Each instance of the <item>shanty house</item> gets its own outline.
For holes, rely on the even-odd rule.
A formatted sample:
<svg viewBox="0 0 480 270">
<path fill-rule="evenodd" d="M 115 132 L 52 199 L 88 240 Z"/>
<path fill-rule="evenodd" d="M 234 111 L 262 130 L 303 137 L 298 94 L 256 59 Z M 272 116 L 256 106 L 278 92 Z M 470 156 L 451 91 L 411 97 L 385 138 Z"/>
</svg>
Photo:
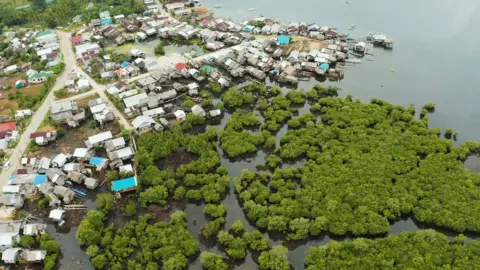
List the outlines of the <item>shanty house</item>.
<svg viewBox="0 0 480 270">
<path fill-rule="evenodd" d="M 18 232 L 2 232 L 4 233 L 0 233 L 0 251 L 4 251 L 12 247 L 13 247 L 14 244 L 19 242 L 20 240 L 20 236 Z M 2 253 L 2 257 L 3 259 L 3 255 Z"/>
<path fill-rule="evenodd" d="M 146 93 L 141 93 L 137 95 L 136 95 L 123 99 L 123 101 L 125 105 L 126 108 L 137 107 L 139 107 L 147 103 L 148 101 L 148 97 Z"/>
<path fill-rule="evenodd" d="M 90 159 L 92 153 L 91 152 L 88 148 L 76 148 L 73 154 L 73 157 L 78 158 L 76 159 L 82 161 Z"/>
<path fill-rule="evenodd" d="M 4 250 L 2 254 L 2 259 L 5 263 L 10 264 L 14 264 L 18 262 L 19 260 L 20 254 L 22 250 L 22 248 L 9 248 L 5 250 Z"/>
<path fill-rule="evenodd" d="M 151 117 L 152 118 L 156 118 L 164 115 L 165 113 L 164 109 L 162 107 L 158 107 L 150 110 L 144 111 L 142 112 L 143 116 Z"/>
<path fill-rule="evenodd" d="M 55 221 L 60 222 L 63 220 L 65 211 L 60 209 L 55 209 L 51 210 L 51 211 L 49 215 L 49 219 L 50 218 Z"/>
<path fill-rule="evenodd" d="M 90 178 L 86 178 L 85 181 L 85 186 L 89 189 L 95 189 L 99 184 L 99 183 L 98 179 Z"/>
<path fill-rule="evenodd" d="M 12 206 L 18 209 L 22 208 L 24 203 L 24 197 L 18 194 L 4 194 L 0 196 L 0 203 L 3 205 L 8 206 Z"/>
<path fill-rule="evenodd" d="M 142 132 L 147 130 L 151 128 L 155 125 L 157 124 L 155 120 L 152 117 L 144 115 L 143 115 L 136 117 L 132 122 L 132 126 L 134 127 L 137 132 Z"/>
<path fill-rule="evenodd" d="M 186 115 L 184 111 L 182 110 L 178 110 L 174 112 L 175 117 L 178 122 L 182 122 L 186 119 Z"/>
<path fill-rule="evenodd" d="M 23 234 L 26 235 L 34 236 L 39 234 L 43 234 L 45 232 L 46 228 L 46 224 L 34 223 L 30 224 L 25 224 L 23 230 Z"/>
<path fill-rule="evenodd" d="M 54 183 L 58 185 L 63 186 L 65 183 L 66 178 L 66 174 L 62 171 L 60 169 L 54 168 L 50 168 L 46 173 L 47 177 Z"/>
<path fill-rule="evenodd" d="M 75 197 L 75 192 L 69 188 L 62 186 L 55 186 L 53 192 L 56 195 L 60 198 L 63 198 L 63 202 L 66 204 L 70 203 Z"/>
<path fill-rule="evenodd" d="M 53 159 L 52 164 L 53 167 L 63 167 L 63 166 L 67 161 L 67 156 L 65 154 L 61 153 L 60 153 Z"/>
<path fill-rule="evenodd" d="M 20 192 L 20 185 L 7 185 L 2 188 L 2 193 L 5 194 L 19 194 Z"/>
<path fill-rule="evenodd" d="M 136 188 L 138 184 L 135 176 L 127 178 L 118 180 L 112 182 L 111 190 L 114 192 L 120 192 L 120 193 L 132 190 Z"/>
<path fill-rule="evenodd" d="M 205 117 L 206 115 L 206 114 L 203 108 L 197 104 L 198 105 L 196 105 L 191 108 L 194 115 L 201 116 Z"/>
<path fill-rule="evenodd" d="M 31 263 L 38 262 L 43 262 L 47 254 L 47 251 L 43 250 L 28 250 L 26 251 L 25 252 L 24 257 L 26 260 L 26 261 Z"/>
<path fill-rule="evenodd" d="M 38 165 L 38 172 L 40 173 L 44 173 L 50 168 L 51 160 L 49 158 L 43 157 L 42 157 Z"/>
<path fill-rule="evenodd" d="M 126 145 L 125 139 L 123 137 L 119 137 L 105 142 L 105 147 L 107 151 L 112 151 L 120 149 L 125 147 Z"/>
<path fill-rule="evenodd" d="M 129 159 L 133 157 L 134 153 L 133 149 L 130 147 L 126 147 L 118 150 L 112 151 L 108 153 L 109 159 L 113 161 L 118 159 L 123 160 Z"/>
<path fill-rule="evenodd" d="M 106 141 L 111 139 L 113 137 L 111 131 L 107 131 L 88 137 L 88 140 L 84 143 L 86 143 L 87 147 L 91 148 L 94 147 L 101 145 Z"/>
<path fill-rule="evenodd" d="M 35 141 L 36 144 L 41 146 L 43 145 L 47 145 L 49 142 L 54 141 L 56 140 L 57 132 L 55 131 L 51 131 L 47 132 L 35 132 L 30 134 L 30 139 Z"/>
<path fill-rule="evenodd" d="M 69 117 L 73 116 L 73 114 L 77 112 L 78 108 L 76 101 L 65 101 L 61 102 L 55 103 L 51 105 L 51 116 L 53 120 L 58 121 L 64 121 L 68 119 Z"/>
<path fill-rule="evenodd" d="M 82 184 L 86 176 L 85 175 L 81 173 L 76 171 L 71 171 L 73 172 L 69 172 L 67 176 L 68 178 L 69 179 L 74 182 L 80 184 Z"/>
<path fill-rule="evenodd" d="M 126 173 L 133 172 L 133 168 L 131 164 L 127 164 L 119 167 L 119 172 L 122 173 Z"/>
<path fill-rule="evenodd" d="M 95 166 L 97 171 L 102 171 L 108 164 L 108 159 L 99 157 L 92 157 L 89 161 L 89 165 L 91 165 Z"/>
<path fill-rule="evenodd" d="M 15 113 L 15 119 L 18 120 L 22 119 L 26 117 L 32 116 L 32 110 L 28 109 L 24 110 L 17 110 Z"/>
</svg>

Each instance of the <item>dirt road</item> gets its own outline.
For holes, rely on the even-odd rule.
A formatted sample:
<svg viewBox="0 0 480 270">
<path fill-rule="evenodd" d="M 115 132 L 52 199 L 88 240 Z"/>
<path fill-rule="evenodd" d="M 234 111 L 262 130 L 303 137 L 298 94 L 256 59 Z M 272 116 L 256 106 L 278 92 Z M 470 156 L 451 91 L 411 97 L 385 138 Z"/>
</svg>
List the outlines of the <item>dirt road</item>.
<svg viewBox="0 0 480 270">
<path fill-rule="evenodd" d="M 32 117 L 30 124 L 20 138 L 19 141 L 10 158 L 10 164 L 8 168 L 4 168 L 0 176 L 0 188 L 8 184 L 8 180 L 18 166 L 23 153 L 30 141 L 29 137 L 31 133 L 36 131 L 50 108 L 50 106 L 54 101 L 54 91 L 64 87 L 66 79 L 67 73 L 66 71 L 73 69 L 76 62 L 68 60 L 72 59 L 76 60 L 71 50 L 65 50 L 64 48 L 71 46 L 70 40 L 65 35 L 61 35 L 58 31 L 61 51 L 64 57 L 65 71 L 61 75 L 57 77 L 56 82 L 53 88 L 49 93 L 41 105 Z"/>
<path fill-rule="evenodd" d="M 94 91 L 94 92 L 98 93 L 100 97 L 108 102 L 109 106 L 117 119 L 122 126 L 127 129 L 132 129 L 132 127 L 122 114 L 107 97 L 104 91 L 106 86 L 97 83 L 86 73 L 80 68 L 75 65 L 73 68 L 65 69 L 67 73 L 73 70 L 81 77 L 88 80 Z M 62 40 L 66 40 L 65 43 L 61 43 L 60 45 L 62 53 L 64 56 L 64 61 L 67 63 L 71 62 L 76 64 L 76 58 L 72 46 L 70 36 L 71 38 L 71 33 L 58 32 L 59 38 Z M 79 99 L 75 96 L 69 99 Z M 85 96 L 92 95 L 90 94 Z"/>
<path fill-rule="evenodd" d="M 18 144 L 13 150 L 8 168 L 4 168 L 0 176 L 0 188 L 8 184 L 8 180 L 18 166 L 23 153 L 30 142 L 29 136 L 38 129 L 44 118 L 48 112 L 52 103 L 55 103 L 54 92 L 59 89 L 63 88 L 65 85 L 67 74 L 73 70 L 82 77 L 88 80 L 94 91 L 98 93 L 100 97 L 106 100 L 120 123 L 125 129 L 132 129 L 132 126 L 118 110 L 108 98 L 104 92 L 105 86 L 98 84 L 80 68 L 76 66 L 76 58 L 72 48 L 71 39 L 70 41 L 71 33 L 56 31 L 59 38 L 60 47 L 65 65 L 65 71 L 57 77 L 56 82 L 53 88 L 49 93 L 41 105 L 32 117 L 30 124 L 20 138 Z"/>
</svg>

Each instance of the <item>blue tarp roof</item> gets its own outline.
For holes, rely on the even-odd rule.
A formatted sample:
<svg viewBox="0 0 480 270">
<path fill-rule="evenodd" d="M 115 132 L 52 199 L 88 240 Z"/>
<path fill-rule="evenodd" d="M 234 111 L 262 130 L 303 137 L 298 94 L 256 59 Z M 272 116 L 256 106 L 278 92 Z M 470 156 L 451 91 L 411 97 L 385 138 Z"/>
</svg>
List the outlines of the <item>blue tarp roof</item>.
<svg viewBox="0 0 480 270">
<path fill-rule="evenodd" d="M 36 185 L 42 184 L 47 182 L 47 176 L 45 175 L 37 175 L 34 179 L 34 180 L 33 184 Z"/>
<path fill-rule="evenodd" d="M 111 190 L 115 192 L 124 190 L 138 186 L 137 185 L 137 181 L 135 176 L 127 178 L 124 179 L 116 180 L 112 182 Z"/>
<path fill-rule="evenodd" d="M 247 32 L 251 32 L 254 28 L 253 26 L 245 26 L 243 29 L 243 31 Z"/>
<path fill-rule="evenodd" d="M 284 35 L 280 35 L 282 36 L 279 36 L 277 40 L 277 44 L 282 45 L 288 45 L 290 42 L 290 37 Z"/>
<path fill-rule="evenodd" d="M 123 68 L 127 67 L 130 63 L 126 61 L 125 61 L 121 64 L 122 68 Z"/>
<path fill-rule="evenodd" d="M 104 159 L 105 158 L 97 157 L 92 157 L 89 162 L 90 165 L 101 165 Z"/>
<path fill-rule="evenodd" d="M 325 63 L 324 63 L 319 66 L 321 70 L 322 69 L 326 71 L 327 69 L 328 71 L 329 65 L 330 64 Z"/>
<path fill-rule="evenodd" d="M 110 18 L 104 18 L 106 19 L 101 19 L 100 21 L 100 25 L 105 25 L 112 24 L 112 19 Z"/>
</svg>

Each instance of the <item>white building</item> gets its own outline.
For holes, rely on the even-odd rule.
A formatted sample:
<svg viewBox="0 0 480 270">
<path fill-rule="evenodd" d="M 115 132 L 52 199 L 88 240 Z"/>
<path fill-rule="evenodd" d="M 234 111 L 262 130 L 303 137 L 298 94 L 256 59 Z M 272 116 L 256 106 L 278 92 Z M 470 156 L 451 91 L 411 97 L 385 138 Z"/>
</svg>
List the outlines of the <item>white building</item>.
<svg viewBox="0 0 480 270">
<path fill-rule="evenodd" d="M 84 91 L 89 89 L 90 85 L 88 81 L 89 80 L 84 79 L 80 79 L 79 81 L 78 79 L 77 85 L 77 89 L 81 91 Z"/>
<path fill-rule="evenodd" d="M 19 120 L 32 115 L 32 110 L 26 109 L 28 110 L 17 110 L 15 113 L 15 119 Z"/>
<path fill-rule="evenodd" d="M 182 122 L 186 119 L 186 115 L 184 111 L 182 110 L 178 110 L 174 112 L 174 114 L 178 122 Z"/>
<path fill-rule="evenodd" d="M 134 127 L 137 132 L 139 132 L 147 130 L 151 128 L 156 124 L 157 124 L 155 120 L 152 117 L 148 116 L 143 115 L 136 117 L 132 122 L 132 126 Z"/>
<path fill-rule="evenodd" d="M 125 139 L 123 137 L 119 137 L 105 142 L 105 147 L 107 151 L 112 151 L 120 149 L 125 147 L 126 145 Z"/>
<path fill-rule="evenodd" d="M 197 104 L 197 105 L 194 106 L 190 109 L 192 109 L 192 113 L 198 116 L 202 116 L 205 117 L 206 115 L 206 114 L 203 108 Z"/>
<path fill-rule="evenodd" d="M 141 93 L 124 99 L 123 100 L 124 103 L 126 108 L 137 107 L 147 103 L 148 101 L 148 97 L 146 93 Z"/>
<path fill-rule="evenodd" d="M 87 147 L 91 148 L 102 144 L 104 142 L 113 138 L 111 131 L 106 131 L 108 132 L 104 132 L 88 137 L 88 140 L 84 143 L 86 143 Z"/>
<path fill-rule="evenodd" d="M 146 116 L 154 118 L 160 117 L 164 115 L 165 113 L 164 109 L 162 107 L 158 107 L 158 108 L 153 109 L 142 112 L 143 115 Z"/>
<path fill-rule="evenodd" d="M 18 262 L 20 253 L 21 253 L 22 249 L 23 248 L 9 248 L 5 250 L 4 250 L 2 254 L 2 259 L 5 263 L 10 264 L 14 264 Z"/>
<path fill-rule="evenodd" d="M 7 249 L 13 247 L 14 244 L 19 242 L 20 240 L 20 236 L 18 232 L 3 232 L 5 233 L 0 233 L 0 250 L 2 251 Z"/>
</svg>

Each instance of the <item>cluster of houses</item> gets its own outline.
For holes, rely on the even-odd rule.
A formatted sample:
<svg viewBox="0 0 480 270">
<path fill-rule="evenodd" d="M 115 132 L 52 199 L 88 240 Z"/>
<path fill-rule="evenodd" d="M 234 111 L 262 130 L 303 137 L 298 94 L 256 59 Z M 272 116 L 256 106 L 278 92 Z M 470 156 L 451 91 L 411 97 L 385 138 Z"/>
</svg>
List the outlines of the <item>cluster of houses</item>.
<svg viewBox="0 0 480 270">
<path fill-rule="evenodd" d="M 69 89 L 68 90 L 68 93 L 76 93 L 86 91 L 90 89 L 91 87 L 89 81 L 86 79 L 78 77 L 80 76 L 75 72 L 71 72 L 67 74 L 67 78 L 65 82 L 65 88 Z"/>
<path fill-rule="evenodd" d="M 89 137 L 85 142 L 86 147 L 81 148 L 77 148 L 70 154 L 61 153 L 57 155 L 52 159 L 45 157 L 24 157 L 21 161 L 22 167 L 16 170 L 16 173 L 10 177 L 8 185 L 4 186 L 0 198 L 0 202 L 5 206 L 13 207 L 19 209 L 23 207 L 24 199 L 33 196 L 39 192 L 49 199 L 50 206 L 57 207 L 63 204 L 69 204 L 73 202 L 75 198 L 85 196 L 86 191 L 79 187 L 83 185 L 88 189 L 92 190 L 98 187 L 100 183 L 99 179 L 94 178 L 94 174 L 108 169 L 117 169 L 121 173 L 130 175 L 133 174 L 133 168 L 130 162 L 134 155 L 134 150 L 123 137 L 114 138 L 111 132 L 107 131 Z M 39 138 L 45 138 L 51 136 L 55 136 L 55 132 L 36 132 L 30 137 L 36 137 L 35 142 Z M 106 149 L 107 157 L 99 157 L 95 155 L 98 147 Z M 62 223 L 62 214 L 57 219 L 55 212 L 51 218 Z"/>
<path fill-rule="evenodd" d="M 0 222 L 0 250 L 2 253 L 2 261 L 7 264 L 15 264 L 19 262 L 34 263 L 42 263 L 47 254 L 47 250 L 24 249 L 16 246 L 20 241 L 20 236 L 23 235 L 34 236 L 45 233 L 46 224 L 36 223 L 28 223 L 24 220 L 20 221 L 4 221 Z"/>
<path fill-rule="evenodd" d="M 183 122 L 186 118 L 186 113 L 182 110 L 174 110 L 175 99 L 180 96 L 187 94 L 200 103 L 199 91 L 200 85 L 195 81 L 202 81 L 206 78 L 200 75 L 200 71 L 191 67 L 184 63 L 177 63 L 175 66 L 164 69 L 160 69 L 152 71 L 146 76 L 137 80 L 135 88 L 124 82 L 120 82 L 107 88 L 106 91 L 110 94 L 119 98 L 123 103 L 125 108 L 124 113 L 128 116 L 138 116 L 132 121 L 132 125 L 137 133 L 141 133 L 149 131 L 153 129 L 157 131 L 169 127 L 169 122 L 166 118 L 171 117 L 175 117 L 178 122 Z M 229 85 L 229 81 L 222 77 L 215 71 L 211 71 L 210 74 L 217 74 L 217 80 L 227 88 Z M 197 80 L 188 84 L 184 84 L 174 81 L 178 78 L 188 78 Z M 193 113 L 202 116 L 206 116 L 205 111 L 199 106 L 195 110 L 188 108 Z M 222 113 L 215 110 L 211 112 L 210 116 L 215 117 Z M 171 87 L 161 87 L 166 84 L 171 84 Z M 209 75 L 210 80 L 213 75 Z"/>
<path fill-rule="evenodd" d="M 52 119 L 61 123 L 66 123 L 70 127 L 75 127 L 79 126 L 82 121 L 85 120 L 86 114 L 85 116 L 85 111 L 83 108 L 79 108 L 76 102 L 68 100 L 66 101 L 58 102 L 51 105 L 50 111 Z"/>
<path fill-rule="evenodd" d="M 282 35 L 277 38 L 265 39 L 260 39 L 248 42 L 235 46 L 215 57 L 212 56 L 196 58 L 188 64 L 196 67 L 215 66 L 225 70 L 233 77 L 239 78 L 249 74 L 253 79 L 264 80 L 268 74 L 274 79 L 280 82 L 297 83 L 302 77 L 309 77 L 315 74 L 335 78 L 342 78 L 343 73 L 333 67 L 338 63 L 346 60 L 348 56 L 348 43 L 339 41 L 331 41 L 323 49 L 306 52 L 302 52 L 293 50 L 283 58 L 285 47 L 290 41 L 290 37 Z"/>
<path fill-rule="evenodd" d="M 47 61 L 46 68 L 53 67 L 60 64 L 62 60 L 59 48 L 59 43 L 57 35 L 51 30 L 40 31 L 36 30 L 32 30 L 25 33 L 24 37 L 17 38 L 17 37 L 10 40 L 9 44 L 13 50 L 22 51 L 28 51 L 33 48 L 41 61 Z M 39 71 L 29 68 L 31 63 L 29 63 L 22 65 L 16 64 L 8 66 L 3 65 L 7 62 L 2 62 L 0 73 L 4 73 L 1 75 L 10 75 L 19 72 L 26 72 L 25 79 L 20 79 L 15 82 L 16 89 L 27 86 L 29 84 L 38 84 L 44 82 L 55 73 L 51 71 Z"/>
</svg>

